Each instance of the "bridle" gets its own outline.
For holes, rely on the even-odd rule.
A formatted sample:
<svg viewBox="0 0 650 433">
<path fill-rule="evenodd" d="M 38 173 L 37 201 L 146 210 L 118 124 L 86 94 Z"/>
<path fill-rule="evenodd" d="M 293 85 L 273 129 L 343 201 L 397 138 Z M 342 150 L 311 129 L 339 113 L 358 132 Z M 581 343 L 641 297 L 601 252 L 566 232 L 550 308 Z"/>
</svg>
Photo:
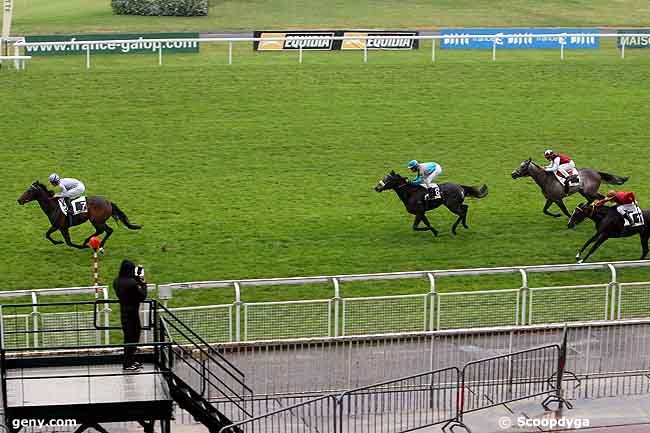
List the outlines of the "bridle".
<svg viewBox="0 0 650 433">
<path fill-rule="evenodd" d="M 394 187 L 394 189 L 400 189 L 408 185 L 408 182 L 404 181 L 404 183 L 400 185 Z M 383 188 L 386 184 L 382 178 L 379 183 L 382 187 Z M 401 179 L 403 179 L 402 177 Z"/>
</svg>

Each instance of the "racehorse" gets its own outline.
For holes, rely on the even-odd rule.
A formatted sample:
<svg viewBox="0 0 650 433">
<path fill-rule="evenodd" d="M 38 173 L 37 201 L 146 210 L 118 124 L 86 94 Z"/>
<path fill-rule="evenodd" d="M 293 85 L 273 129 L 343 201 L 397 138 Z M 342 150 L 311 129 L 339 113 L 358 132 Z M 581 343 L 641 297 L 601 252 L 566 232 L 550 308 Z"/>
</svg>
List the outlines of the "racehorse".
<svg viewBox="0 0 650 433">
<path fill-rule="evenodd" d="M 407 179 L 392 171 L 375 186 L 375 191 L 380 192 L 392 189 L 402 201 L 409 213 L 415 215 L 413 230 L 418 231 L 431 231 L 435 237 L 439 232 L 431 226 L 425 215 L 427 211 L 435 209 L 444 204 L 450 211 L 458 216 L 452 227 L 452 233 L 456 235 L 456 228 L 460 222 L 464 228 L 468 228 L 466 222 L 468 206 L 462 202 L 466 196 L 478 198 L 484 198 L 488 193 L 487 186 L 483 185 L 479 188 L 451 183 L 439 183 L 441 198 L 433 200 L 429 200 L 424 197 L 427 193 L 426 189 L 420 186 L 410 184 Z M 424 223 L 426 227 L 419 227 L 420 222 Z"/>
<path fill-rule="evenodd" d="M 552 172 L 548 172 L 529 158 L 529 159 L 521 163 L 518 168 L 511 173 L 512 178 L 516 179 L 520 177 L 530 176 L 537 183 L 546 199 L 545 205 L 543 209 L 543 213 L 554 217 L 559 217 L 562 215 L 551 213 L 547 210 L 552 204 L 556 204 L 567 217 L 571 217 L 562 199 L 577 192 L 587 199 L 588 204 L 595 200 L 603 197 L 598 191 L 602 181 L 608 184 L 621 185 L 626 182 L 628 178 L 597 171 L 589 168 L 578 169 L 580 178 L 580 185 L 572 187 L 565 187 L 557 180 Z"/>
<path fill-rule="evenodd" d="M 611 207 L 601 206 L 596 207 L 592 205 L 580 204 L 576 208 L 570 218 L 568 225 L 569 228 L 573 228 L 588 218 L 594 221 L 596 226 L 596 233 L 585 243 L 576 256 L 578 263 L 582 263 L 603 243 L 610 237 L 614 238 L 627 237 L 639 234 L 641 241 L 642 251 L 641 260 L 645 259 L 648 252 L 648 241 L 650 237 L 650 210 L 643 210 L 644 225 L 636 227 L 624 227 L 624 219 L 618 212 L 615 205 Z M 581 255 L 584 251 L 593 242 L 593 246 L 585 257 L 581 259 Z"/>
<path fill-rule="evenodd" d="M 52 239 L 51 234 L 59 230 L 63 236 L 67 245 L 77 248 L 88 248 L 88 243 L 93 236 L 98 236 L 105 232 L 105 237 L 101 240 L 100 248 L 102 248 L 113 232 L 112 228 L 107 225 L 106 221 L 111 217 L 121 222 L 129 229 L 137 230 L 142 227 L 132 224 L 116 204 L 100 196 L 87 197 L 87 212 L 73 216 L 72 226 L 80 225 L 89 220 L 96 230 L 94 234 L 85 239 L 82 245 L 75 244 L 70 240 L 68 219 L 61 210 L 58 204 L 58 198 L 54 198 L 54 193 L 39 181 L 35 181 L 17 200 L 20 205 L 36 200 L 50 221 L 51 226 L 44 236 L 56 246 L 64 242 Z"/>
</svg>

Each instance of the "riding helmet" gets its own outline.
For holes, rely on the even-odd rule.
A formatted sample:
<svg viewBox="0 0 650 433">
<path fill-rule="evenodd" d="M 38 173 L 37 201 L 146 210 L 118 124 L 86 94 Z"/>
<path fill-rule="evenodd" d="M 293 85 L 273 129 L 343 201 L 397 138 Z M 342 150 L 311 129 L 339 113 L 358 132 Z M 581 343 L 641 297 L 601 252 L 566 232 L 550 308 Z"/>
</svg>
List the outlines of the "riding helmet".
<svg viewBox="0 0 650 433">
<path fill-rule="evenodd" d="M 49 182 L 54 184 L 59 182 L 60 181 L 60 177 L 58 174 L 54 173 L 52 173 L 49 177 Z"/>
<path fill-rule="evenodd" d="M 412 160 L 408 162 L 407 166 L 409 169 L 413 169 L 417 167 L 419 163 L 418 162 L 417 160 Z"/>
</svg>

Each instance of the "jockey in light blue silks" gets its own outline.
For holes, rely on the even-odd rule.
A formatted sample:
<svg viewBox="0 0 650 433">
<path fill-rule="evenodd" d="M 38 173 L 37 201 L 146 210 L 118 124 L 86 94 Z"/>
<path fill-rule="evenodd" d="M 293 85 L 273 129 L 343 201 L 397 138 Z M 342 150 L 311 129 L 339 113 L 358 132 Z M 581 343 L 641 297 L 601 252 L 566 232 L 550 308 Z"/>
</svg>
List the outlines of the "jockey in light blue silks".
<svg viewBox="0 0 650 433">
<path fill-rule="evenodd" d="M 436 196 L 433 181 L 436 177 L 442 173 L 442 167 L 438 164 L 434 162 L 420 163 L 416 160 L 411 160 L 407 166 L 412 172 L 417 172 L 417 175 L 415 179 L 408 181 L 412 185 L 421 185 L 429 191 L 428 197 L 432 199 Z"/>
<path fill-rule="evenodd" d="M 72 200 L 77 198 L 85 192 L 85 185 L 80 181 L 73 178 L 61 178 L 58 174 L 54 173 L 49 176 L 49 182 L 54 186 L 60 186 L 61 192 L 53 196 L 56 198 L 63 198 L 66 203 L 68 211 L 67 216 L 70 227 L 72 224 L 73 211 L 71 203 Z"/>
</svg>

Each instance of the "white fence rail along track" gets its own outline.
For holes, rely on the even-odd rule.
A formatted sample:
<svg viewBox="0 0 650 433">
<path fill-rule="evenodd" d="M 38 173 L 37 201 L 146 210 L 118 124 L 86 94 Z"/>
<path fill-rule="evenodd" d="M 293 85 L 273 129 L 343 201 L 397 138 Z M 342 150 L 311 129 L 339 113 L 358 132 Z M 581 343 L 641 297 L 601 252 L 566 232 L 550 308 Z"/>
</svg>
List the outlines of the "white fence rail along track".
<svg viewBox="0 0 650 433">
<path fill-rule="evenodd" d="M 233 45 L 240 43 L 250 43 L 264 41 L 269 42 L 290 40 L 292 37 L 286 37 L 262 38 L 247 37 L 243 38 L 180 38 L 146 39 L 147 44 L 153 44 L 158 54 L 158 64 L 163 65 L 163 46 L 180 43 L 205 43 L 228 44 L 228 64 L 233 64 Z M 567 38 L 577 37 L 582 38 L 586 37 L 605 38 L 621 38 L 620 53 L 621 58 L 625 58 L 625 44 L 629 37 L 647 37 L 648 33 L 610 33 L 606 32 L 586 33 L 564 33 L 531 35 L 531 39 L 544 38 L 559 38 L 559 51 L 561 60 L 565 57 L 565 47 Z M 24 49 L 28 53 L 47 47 L 56 47 L 62 49 L 68 46 L 81 47 L 85 52 L 86 68 L 91 68 L 91 46 L 99 41 L 85 40 L 46 42 L 26 42 L 18 40 L 13 42 L 16 56 L 20 54 L 20 49 Z M 343 41 L 348 40 L 352 41 L 385 40 L 400 40 L 404 39 L 421 41 L 428 40 L 432 41 L 431 56 L 431 62 L 436 62 L 436 41 L 448 39 L 449 35 L 422 35 L 376 36 L 327 36 L 313 37 L 312 39 L 328 41 L 338 40 Z M 499 41 L 503 39 L 521 37 L 521 33 L 515 34 L 474 35 L 462 33 L 462 38 L 481 38 L 493 41 L 491 55 L 492 60 L 496 61 L 496 53 L 499 45 Z M 102 44 L 111 44 L 118 47 L 141 43 L 143 39 L 102 40 Z M 366 42 L 362 50 L 364 63 L 368 63 L 368 45 Z M 298 50 L 298 62 L 303 63 L 304 51 L 301 44 Z"/>
<path fill-rule="evenodd" d="M 370 274 L 196 282 L 150 285 L 150 292 L 157 290 L 160 300 L 170 300 L 175 293 L 186 290 L 231 290 L 235 293 L 231 304 L 171 308 L 182 320 L 187 320 L 202 338 L 211 343 L 310 337 L 331 337 L 493 326 L 503 326 L 595 320 L 650 317 L 650 282 L 619 283 L 617 269 L 649 267 L 650 261 L 623 262 L 445 270 Z M 250 288 L 284 285 L 318 285 L 331 284 L 332 298 L 294 301 L 256 302 L 242 302 L 242 292 Z M 404 280 L 424 280 L 429 288 L 419 294 L 365 297 L 346 297 L 341 294 L 341 283 Z M 503 274 L 518 275 L 521 281 L 517 288 L 455 292 L 439 291 L 440 283 L 451 277 L 477 277 Z M 598 284 L 529 287 L 528 276 L 535 273 L 568 273 L 585 270 L 602 270 L 607 273 Z M 102 286 L 0 292 L 0 298 L 28 297 L 37 305 L 39 297 L 76 294 L 94 294 L 108 300 L 109 288 Z M 42 319 L 40 310 L 34 309 L 20 314 L 29 314 L 28 328 L 36 339 L 40 330 L 53 321 Z M 24 327 L 25 317 L 12 319 L 5 314 L 2 321 L 4 338 L 13 335 L 11 329 Z M 58 315 L 60 322 L 86 320 L 72 313 Z M 110 322 L 112 313 L 106 304 L 101 306 L 104 323 Z M 110 332 L 103 331 L 95 337 L 110 343 Z M 478 288 L 486 287 L 479 280 L 474 285 Z"/>
</svg>

